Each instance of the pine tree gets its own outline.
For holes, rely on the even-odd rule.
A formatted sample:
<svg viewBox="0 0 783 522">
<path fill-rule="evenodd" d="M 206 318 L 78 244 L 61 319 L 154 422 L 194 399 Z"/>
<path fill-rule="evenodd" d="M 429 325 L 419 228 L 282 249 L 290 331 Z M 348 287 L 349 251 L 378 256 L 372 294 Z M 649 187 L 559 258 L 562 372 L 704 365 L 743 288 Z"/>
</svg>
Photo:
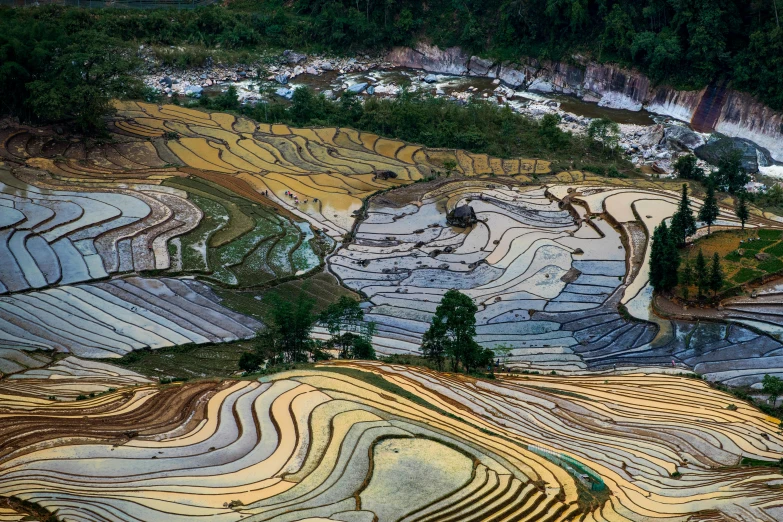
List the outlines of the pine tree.
<svg viewBox="0 0 783 522">
<path fill-rule="evenodd" d="M 687 184 L 682 184 L 682 194 L 678 209 L 673 216 L 671 222 L 671 229 L 670 233 L 673 237 L 675 244 L 681 246 L 685 244 L 687 237 L 693 235 L 696 231 L 696 223 L 689 203 L 688 192 L 688 188 Z"/>
<path fill-rule="evenodd" d="M 694 267 L 694 275 L 695 281 L 698 291 L 698 296 L 700 300 L 703 296 L 704 292 L 707 289 L 709 281 L 709 273 L 706 260 L 701 249 L 699 250 Z"/>
<path fill-rule="evenodd" d="M 654 289 L 661 291 L 671 291 L 677 284 L 678 280 L 679 258 L 679 254 L 676 243 L 665 223 L 663 221 L 654 231 L 651 249 L 650 272 L 650 283 Z"/>
<path fill-rule="evenodd" d="M 745 224 L 749 217 L 749 211 L 746 202 L 746 197 L 744 193 L 741 193 L 739 197 L 738 205 L 736 206 L 735 211 L 737 217 L 741 222 L 743 232 L 744 230 Z"/>
<path fill-rule="evenodd" d="M 665 257 L 667 248 L 669 241 L 669 232 L 665 222 L 662 222 L 654 231 L 651 245 L 650 272 L 649 278 L 651 286 L 657 290 L 663 290 L 665 275 Z"/>
<path fill-rule="evenodd" d="M 723 285 L 724 281 L 724 277 L 720 262 L 720 255 L 716 252 L 713 256 L 711 270 L 710 268 L 709 283 L 709 287 L 713 292 L 715 296 Z"/>
<path fill-rule="evenodd" d="M 682 286 L 683 299 L 687 301 L 689 298 L 689 288 L 693 283 L 694 276 L 694 272 L 693 267 L 690 261 L 688 260 L 680 274 L 680 283 Z"/>
<path fill-rule="evenodd" d="M 699 211 L 699 219 L 708 225 L 708 235 L 711 231 L 711 225 L 716 221 L 719 214 L 719 208 L 715 197 L 714 184 L 710 182 L 707 185 L 707 191 L 703 206 Z"/>
</svg>

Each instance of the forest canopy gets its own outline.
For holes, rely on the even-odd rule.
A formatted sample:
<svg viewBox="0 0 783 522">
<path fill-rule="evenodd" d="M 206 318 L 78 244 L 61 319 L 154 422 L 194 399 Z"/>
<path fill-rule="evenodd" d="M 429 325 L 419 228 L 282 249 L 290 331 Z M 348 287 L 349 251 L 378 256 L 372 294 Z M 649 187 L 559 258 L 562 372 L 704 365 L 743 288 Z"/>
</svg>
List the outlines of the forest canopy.
<svg viewBox="0 0 783 522">
<path fill-rule="evenodd" d="M 729 80 L 734 88 L 753 94 L 773 108 L 783 109 L 783 31 L 780 27 L 777 0 L 615 0 L 435 0 L 428 2 L 403 0 L 234 0 L 224 7 L 218 5 L 190 10 L 85 9 L 56 7 L 0 8 L 0 87 L 3 91 L 3 113 L 22 107 L 34 113 L 34 106 L 23 104 L 24 85 L 53 74 L 70 42 L 80 42 L 85 31 L 104 37 L 107 48 L 120 42 L 158 46 L 190 45 L 227 50 L 256 50 L 269 46 L 344 53 L 385 49 L 426 39 L 441 46 L 459 45 L 469 52 L 496 59 L 515 60 L 525 57 L 568 61 L 575 53 L 639 68 L 657 82 L 688 89 L 700 88 L 715 80 Z M 189 60 L 206 60 L 208 52 Z"/>
</svg>

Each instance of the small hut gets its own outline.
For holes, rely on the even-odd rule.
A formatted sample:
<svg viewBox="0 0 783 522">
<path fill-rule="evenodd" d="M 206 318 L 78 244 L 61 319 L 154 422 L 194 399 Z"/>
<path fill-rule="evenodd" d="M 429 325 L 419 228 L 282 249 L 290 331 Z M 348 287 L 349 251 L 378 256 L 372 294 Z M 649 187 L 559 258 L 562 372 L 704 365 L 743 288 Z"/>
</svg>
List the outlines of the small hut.
<svg viewBox="0 0 783 522">
<path fill-rule="evenodd" d="M 474 209 L 469 205 L 465 204 L 455 208 L 447 217 L 447 223 L 452 226 L 465 228 L 474 225 L 478 222 Z"/>
</svg>

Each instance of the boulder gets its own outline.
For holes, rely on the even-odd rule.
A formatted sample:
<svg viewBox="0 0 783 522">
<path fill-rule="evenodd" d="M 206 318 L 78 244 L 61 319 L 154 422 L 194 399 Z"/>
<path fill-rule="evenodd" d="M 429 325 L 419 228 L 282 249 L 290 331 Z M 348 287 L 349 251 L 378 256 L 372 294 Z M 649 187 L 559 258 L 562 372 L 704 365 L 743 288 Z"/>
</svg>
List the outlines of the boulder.
<svg viewBox="0 0 783 522">
<path fill-rule="evenodd" d="M 498 77 L 502 82 L 514 89 L 516 89 L 524 85 L 526 77 L 525 72 L 514 67 L 509 64 L 502 64 Z"/>
<path fill-rule="evenodd" d="M 723 137 L 715 134 L 709 138 L 707 143 L 695 149 L 696 156 L 714 165 L 717 165 L 720 157 L 733 149 L 739 150 L 742 155 L 742 165 L 748 174 L 753 174 L 758 172 L 759 160 L 761 160 L 762 164 L 768 162 L 766 151 L 760 149 L 753 143 L 744 139 Z"/>
<path fill-rule="evenodd" d="M 316 68 L 311 66 L 310 66 L 305 69 L 305 72 L 310 75 L 318 75 L 318 72 Z"/>
<path fill-rule="evenodd" d="M 491 60 L 481 58 L 476 56 L 472 56 L 468 63 L 468 74 L 476 76 L 486 76 L 493 67 L 495 63 Z"/>
<path fill-rule="evenodd" d="M 160 84 L 170 87 L 172 86 L 172 80 L 170 77 L 166 76 L 159 81 Z"/>
<path fill-rule="evenodd" d="M 576 281 L 578 277 L 583 273 L 577 269 L 572 267 L 560 278 L 561 281 L 567 283 L 572 283 Z"/>
<path fill-rule="evenodd" d="M 285 86 L 288 82 L 289 78 L 288 74 L 279 74 L 274 76 L 275 81 L 280 84 Z"/>
<path fill-rule="evenodd" d="M 307 56 L 304 54 L 300 53 L 290 50 L 285 50 L 283 53 L 284 58 L 286 59 L 287 63 L 292 64 L 297 64 L 306 60 Z"/>
<path fill-rule="evenodd" d="M 346 90 L 346 91 L 354 94 L 358 94 L 366 90 L 368 86 L 368 83 L 364 82 L 360 83 L 359 83 L 349 86 Z"/>
<path fill-rule="evenodd" d="M 477 217 L 473 208 L 469 205 L 465 204 L 455 208 L 447 217 L 447 222 L 449 225 L 464 228 L 471 226 L 477 223 Z"/>
<path fill-rule="evenodd" d="M 397 173 L 394 172 L 389 170 L 381 170 L 376 172 L 375 174 L 378 179 L 384 180 L 389 179 L 393 179 L 397 178 Z"/>
<path fill-rule="evenodd" d="M 664 130 L 664 137 L 669 147 L 682 151 L 691 151 L 705 144 L 705 142 L 702 136 L 684 126 L 670 126 Z"/>
<path fill-rule="evenodd" d="M 434 74 L 429 74 L 424 77 L 423 81 L 426 83 L 430 84 L 434 83 L 438 81 L 438 76 Z"/>
<path fill-rule="evenodd" d="M 330 89 L 329 89 L 322 92 L 323 96 L 328 100 L 331 100 L 335 98 L 335 96 L 334 92 Z"/>
<path fill-rule="evenodd" d="M 774 257 L 770 254 L 765 252 L 757 252 L 754 257 L 759 261 L 767 261 L 773 258 Z"/>
<path fill-rule="evenodd" d="M 656 147 L 664 137 L 665 133 L 664 129 L 662 125 L 653 125 L 655 126 L 648 127 L 641 135 L 638 140 L 638 145 L 645 148 Z"/>
<path fill-rule="evenodd" d="M 375 87 L 371 85 L 371 86 L 368 87 L 366 91 L 367 93 L 367 94 L 371 95 L 375 94 Z"/>
<path fill-rule="evenodd" d="M 387 55 L 387 60 L 397 66 L 423 70 L 435 73 L 458 75 L 463 75 L 467 73 L 468 56 L 458 46 L 444 49 L 421 42 L 414 48 L 406 47 L 396 47 Z"/>
<path fill-rule="evenodd" d="M 294 90 L 283 87 L 276 89 L 276 94 L 281 97 L 285 98 L 289 100 L 292 99 L 293 95 L 293 91 Z"/>
<path fill-rule="evenodd" d="M 198 85 L 189 85 L 185 87 L 184 92 L 186 96 L 191 96 L 196 98 L 200 97 L 203 91 L 202 87 Z"/>
</svg>

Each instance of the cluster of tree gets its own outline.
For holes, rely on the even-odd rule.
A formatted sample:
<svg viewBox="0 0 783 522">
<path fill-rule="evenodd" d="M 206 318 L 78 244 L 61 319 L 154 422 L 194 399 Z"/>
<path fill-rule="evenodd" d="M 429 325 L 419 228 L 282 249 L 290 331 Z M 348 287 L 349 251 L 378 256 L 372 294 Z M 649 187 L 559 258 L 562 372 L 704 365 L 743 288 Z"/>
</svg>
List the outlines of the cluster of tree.
<svg viewBox="0 0 783 522">
<path fill-rule="evenodd" d="M 327 307 L 318 317 L 317 322 L 325 327 L 332 337 L 324 344 L 327 349 L 337 349 L 340 358 L 351 359 L 375 359 L 375 352 L 372 345 L 371 340 L 375 332 L 375 323 L 364 320 L 364 312 L 359 302 L 346 296 L 341 296 L 338 301 Z"/>
<path fill-rule="evenodd" d="M 696 156 L 690 155 L 680 156 L 673 167 L 680 178 L 689 180 L 702 181 L 710 185 L 715 189 L 732 194 L 739 194 L 745 191 L 744 187 L 751 180 L 742 164 L 742 152 L 737 149 L 730 149 L 723 152 L 718 158 L 718 169 L 706 175 L 703 169 L 697 166 Z"/>
<path fill-rule="evenodd" d="M 285 299 L 272 292 L 267 298 L 270 309 L 266 327 L 259 331 L 253 351 L 244 353 L 239 360 L 239 368 L 246 372 L 253 372 L 264 366 L 308 362 L 328 359 L 336 352 L 337 357 L 348 359 L 375 359 L 376 355 L 371 341 L 375 331 L 375 322 L 365 321 L 364 312 L 358 301 L 346 296 L 341 297 L 318 314 L 313 313 L 315 301 L 301 292 L 296 299 Z M 471 373 L 492 365 L 494 352 L 487 348 L 483 348 L 475 341 L 477 308 L 472 299 L 456 290 L 448 290 L 435 311 L 430 327 L 423 337 L 422 352 L 424 356 L 434 361 L 441 371 L 447 358 L 453 370 Z M 312 329 L 317 324 L 325 328 L 332 337 L 325 342 L 312 339 Z M 501 351 L 509 349 L 500 347 Z"/>
<path fill-rule="evenodd" d="M 668 226 L 664 220 L 654 231 L 650 256 L 650 283 L 655 290 L 670 292 L 679 284 L 683 284 L 686 300 L 689 285 L 697 284 L 700 299 L 704 290 L 711 289 L 715 292 L 721 288 L 724 280 L 719 257 L 716 253 L 713 259 L 712 269 L 708 270 L 703 254 L 700 250 L 694 267 L 687 261 L 681 273 L 679 270 L 681 262 L 679 248 L 685 246 L 688 237 L 696 233 L 696 221 L 690 206 L 687 184 L 683 184 L 680 203 Z M 717 219 L 719 211 L 712 184 L 708 182 L 707 193 L 704 202 L 698 213 L 699 220 L 708 225 L 708 235 L 711 226 Z"/>
<path fill-rule="evenodd" d="M 487 348 L 482 348 L 475 340 L 476 331 L 475 327 L 477 307 L 470 297 L 456 290 L 448 290 L 437 307 L 429 328 L 424 335 L 421 349 L 424 356 L 434 361 L 440 371 L 443 367 L 444 361 L 449 358 L 452 370 L 458 371 L 462 368 L 465 372 L 470 373 L 492 365 L 494 352 Z"/>
<path fill-rule="evenodd" d="M 721 289 L 724 283 L 725 279 L 720 261 L 720 257 L 718 253 L 713 254 L 712 261 L 709 267 L 707 261 L 701 249 L 700 249 L 694 263 L 689 260 L 685 262 L 684 266 L 679 274 L 679 283 L 682 287 L 683 298 L 687 301 L 690 297 L 690 286 L 696 285 L 700 301 L 708 290 L 712 290 L 714 295 Z"/>
<path fill-rule="evenodd" d="M 122 40 L 87 27 L 69 28 L 56 18 L 44 16 L 36 17 L 19 15 L 29 11 L 0 9 L 0 113 L 19 117 L 24 120 L 55 122 L 67 121 L 75 124 L 77 130 L 90 133 L 101 132 L 105 127 L 103 117 L 112 111 L 111 100 L 119 96 L 145 97 L 143 85 L 131 73 L 138 61 L 132 49 Z M 49 9 L 42 14 L 51 13 Z"/>
<path fill-rule="evenodd" d="M 257 333 L 254 351 L 243 353 L 239 361 L 239 368 L 246 372 L 252 372 L 264 365 L 271 366 L 281 364 L 300 363 L 330 359 L 332 351 L 336 350 L 339 358 L 368 359 L 375 359 L 375 353 L 371 341 L 375 328 L 374 322 L 364 322 L 364 313 L 356 300 L 343 296 L 336 302 L 330 305 L 318 315 L 314 313 L 315 301 L 301 292 L 295 299 L 286 299 L 275 293 L 266 297 L 270 310 L 266 326 Z M 332 337 L 324 343 L 311 337 L 312 329 L 317 323 L 326 327 Z"/>
<path fill-rule="evenodd" d="M 697 166 L 695 156 L 687 155 L 680 157 L 675 164 L 675 170 L 681 179 L 685 179 L 704 182 L 706 186 L 706 193 L 703 207 L 699 210 L 698 219 L 708 225 L 708 235 L 711 231 L 711 226 L 717 220 L 719 213 L 719 208 L 715 194 L 716 188 L 736 195 L 735 214 L 740 221 L 743 231 L 750 214 L 747 204 L 749 195 L 743 187 L 750 179 L 742 166 L 739 151 L 733 150 L 719 160 L 719 169 L 706 177 L 702 168 Z M 776 184 L 768 192 L 756 196 L 756 200 L 764 206 L 778 206 L 783 205 L 783 188 Z"/>
<path fill-rule="evenodd" d="M 768 395 L 770 403 L 775 407 L 777 400 L 783 393 L 783 379 L 772 375 L 766 374 L 762 381 L 762 391 Z"/>
</svg>

